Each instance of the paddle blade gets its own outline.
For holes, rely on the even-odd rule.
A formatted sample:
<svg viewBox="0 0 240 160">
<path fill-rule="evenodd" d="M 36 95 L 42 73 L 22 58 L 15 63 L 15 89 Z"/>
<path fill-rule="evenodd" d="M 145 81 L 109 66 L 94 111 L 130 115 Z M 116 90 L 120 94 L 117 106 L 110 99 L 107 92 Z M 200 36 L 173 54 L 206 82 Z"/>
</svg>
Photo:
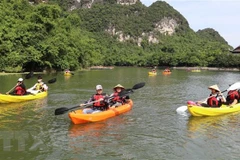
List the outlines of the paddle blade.
<svg viewBox="0 0 240 160">
<path fill-rule="evenodd" d="M 139 83 L 133 86 L 132 89 L 135 90 L 141 88 L 145 86 L 145 82 L 140 82 L 142 83 Z"/>
<path fill-rule="evenodd" d="M 123 97 L 131 93 L 133 93 L 133 90 L 131 89 L 126 89 L 122 91 L 118 94 L 119 97 Z"/>
<path fill-rule="evenodd" d="M 240 89 L 240 82 L 237 82 L 233 84 L 227 89 L 227 91 Z"/>
<path fill-rule="evenodd" d="M 33 71 L 29 72 L 25 77 L 25 79 L 31 79 L 29 78 L 33 77 L 34 74 Z"/>
<path fill-rule="evenodd" d="M 57 108 L 55 111 L 55 115 L 60 115 L 65 113 L 69 111 L 69 109 L 65 107 L 61 107 L 63 108 Z"/>
<path fill-rule="evenodd" d="M 58 80 L 55 78 L 54 78 L 50 80 L 49 79 L 48 83 L 54 83 Z"/>
</svg>

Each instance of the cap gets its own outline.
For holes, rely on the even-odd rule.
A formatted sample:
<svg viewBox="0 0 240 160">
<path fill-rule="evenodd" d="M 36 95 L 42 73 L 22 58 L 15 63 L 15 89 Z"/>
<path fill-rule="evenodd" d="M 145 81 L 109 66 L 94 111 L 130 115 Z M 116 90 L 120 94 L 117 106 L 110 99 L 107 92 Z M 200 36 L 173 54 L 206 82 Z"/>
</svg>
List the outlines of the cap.
<svg viewBox="0 0 240 160">
<path fill-rule="evenodd" d="M 209 86 L 208 89 L 213 89 L 219 92 L 220 92 L 220 90 L 217 85 L 211 85 L 213 86 Z"/>
<path fill-rule="evenodd" d="M 96 88 L 96 90 L 102 90 L 103 89 L 101 85 L 97 85 Z"/>
<path fill-rule="evenodd" d="M 19 78 L 18 81 L 21 82 L 23 81 L 23 78 Z"/>
</svg>

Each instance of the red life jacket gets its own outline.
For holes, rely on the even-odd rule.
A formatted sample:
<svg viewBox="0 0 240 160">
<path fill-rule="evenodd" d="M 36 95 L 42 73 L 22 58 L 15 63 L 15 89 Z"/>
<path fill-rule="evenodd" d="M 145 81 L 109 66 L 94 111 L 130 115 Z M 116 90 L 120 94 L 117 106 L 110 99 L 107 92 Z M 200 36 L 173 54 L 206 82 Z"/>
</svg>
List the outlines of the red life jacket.
<svg viewBox="0 0 240 160">
<path fill-rule="evenodd" d="M 208 98 L 207 102 L 208 106 L 213 107 L 217 107 L 219 103 L 216 97 L 215 96 L 211 96 L 213 97 Z"/>
<path fill-rule="evenodd" d="M 239 100 L 239 96 L 240 98 L 238 91 L 234 90 L 232 90 L 228 92 L 227 101 L 229 101 L 231 104 L 232 100 L 233 102 L 235 98 L 236 99 Z"/>
<path fill-rule="evenodd" d="M 106 94 L 104 93 L 102 94 L 95 94 L 93 97 L 94 101 L 98 100 L 105 97 Z M 102 107 L 106 105 L 107 104 L 103 101 L 98 101 L 100 102 L 96 102 L 92 105 L 95 107 Z"/>
<path fill-rule="evenodd" d="M 16 96 L 17 95 L 24 95 L 26 92 L 26 90 L 20 86 L 17 86 L 15 89 Z"/>
<path fill-rule="evenodd" d="M 114 96 L 113 101 L 118 102 L 122 102 L 122 99 L 119 95 L 118 97 L 119 92 L 114 92 L 113 96 L 113 98 Z"/>
</svg>

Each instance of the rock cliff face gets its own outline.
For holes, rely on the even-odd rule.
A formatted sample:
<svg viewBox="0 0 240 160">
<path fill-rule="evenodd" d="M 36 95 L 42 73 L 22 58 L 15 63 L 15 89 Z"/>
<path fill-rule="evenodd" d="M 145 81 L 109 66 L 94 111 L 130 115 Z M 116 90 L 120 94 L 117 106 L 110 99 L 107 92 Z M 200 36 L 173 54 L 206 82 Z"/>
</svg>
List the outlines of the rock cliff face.
<svg viewBox="0 0 240 160">
<path fill-rule="evenodd" d="M 102 0 L 71 0 L 73 1 L 72 3 L 72 7 L 71 5 L 70 10 L 73 10 L 79 8 L 91 8 L 94 3 L 103 3 L 106 1 Z M 131 5 L 135 4 L 140 0 L 116 0 L 117 5 L 118 4 L 125 5 Z"/>
<path fill-rule="evenodd" d="M 159 43 L 159 41 L 155 34 L 156 32 L 160 32 L 162 34 L 167 35 L 171 35 L 176 32 L 175 31 L 176 29 L 179 25 L 176 20 L 172 18 L 164 17 L 164 18 L 159 21 L 159 22 L 155 24 L 155 27 L 153 31 L 152 32 L 144 33 L 139 37 L 135 38 L 128 35 L 126 35 L 121 31 L 116 31 L 116 28 L 113 26 L 109 26 L 108 29 L 104 30 L 107 32 L 111 35 L 113 36 L 117 36 L 119 41 L 123 42 L 126 41 L 131 40 L 137 43 L 139 47 L 140 45 L 141 47 L 141 43 L 143 40 L 143 38 L 147 38 L 148 42 L 151 43 Z"/>
</svg>

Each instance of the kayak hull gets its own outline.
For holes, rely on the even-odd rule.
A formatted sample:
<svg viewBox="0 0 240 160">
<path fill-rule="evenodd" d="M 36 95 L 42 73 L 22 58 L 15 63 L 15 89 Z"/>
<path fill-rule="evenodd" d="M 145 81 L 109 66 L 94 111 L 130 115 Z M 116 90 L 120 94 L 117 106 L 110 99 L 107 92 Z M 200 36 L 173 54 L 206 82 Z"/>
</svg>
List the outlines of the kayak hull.
<svg viewBox="0 0 240 160">
<path fill-rule="evenodd" d="M 40 99 L 45 97 L 49 94 L 46 92 L 40 92 L 42 93 L 33 94 L 25 95 L 21 96 L 13 95 L 0 94 L 0 103 L 14 103 L 28 101 L 38 99 Z"/>
<path fill-rule="evenodd" d="M 240 103 L 239 103 L 235 105 L 230 107 L 231 106 L 223 105 L 221 107 L 215 108 L 199 106 L 193 104 L 189 104 L 187 105 L 189 113 L 193 116 L 217 116 L 240 111 Z"/>
<path fill-rule="evenodd" d="M 79 124 L 91 122 L 95 122 L 100 121 L 116 116 L 124 113 L 127 112 L 132 109 L 133 103 L 131 99 L 129 102 L 121 106 L 119 106 L 116 108 L 111 108 L 106 111 L 96 113 L 92 114 L 84 114 L 82 111 L 82 109 L 80 110 L 73 111 L 68 113 L 70 120 L 71 120 L 73 124 Z"/>
<path fill-rule="evenodd" d="M 166 75 L 170 75 L 171 73 L 172 72 L 163 71 L 162 74 Z"/>
<path fill-rule="evenodd" d="M 148 75 L 157 75 L 157 72 L 148 72 Z"/>
<path fill-rule="evenodd" d="M 73 74 L 69 73 L 64 73 L 64 76 L 71 76 Z"/>
</svg>

